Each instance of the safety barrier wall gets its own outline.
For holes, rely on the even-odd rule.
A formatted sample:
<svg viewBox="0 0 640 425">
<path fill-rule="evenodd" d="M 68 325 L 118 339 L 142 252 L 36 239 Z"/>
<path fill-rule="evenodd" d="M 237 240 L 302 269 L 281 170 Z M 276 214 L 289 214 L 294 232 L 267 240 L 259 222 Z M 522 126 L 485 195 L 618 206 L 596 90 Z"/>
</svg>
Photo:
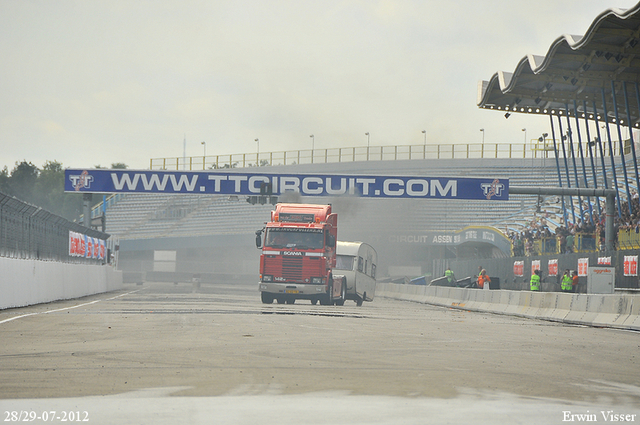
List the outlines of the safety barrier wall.
<svg viewBox="0 0 640 425">
<path fill-rule="evenodd" d="M 377 296 L 455 308 L 464 310 L 494 313 L 574 324 L 636 330 L 640 330 L 640 295 L 616 294 L 607 295 L 591 294 L 571 294 L 556 292 L 541 292 L 498 290 L 486 290 L 433 286 L 426 286 L 384 283 L 378 283 L 376 291 Z"/>
<path fill-rule="evenodd" d="M 123 287 L 122 273 L 107 265 L 102 266 L 87 264 L 74 264 L 49 261 L 27 260 L 0 257 L 0 295 L 0 309 L 19 307 L 65 299 L 69 299 L 117 290 Z"/>
</svg>

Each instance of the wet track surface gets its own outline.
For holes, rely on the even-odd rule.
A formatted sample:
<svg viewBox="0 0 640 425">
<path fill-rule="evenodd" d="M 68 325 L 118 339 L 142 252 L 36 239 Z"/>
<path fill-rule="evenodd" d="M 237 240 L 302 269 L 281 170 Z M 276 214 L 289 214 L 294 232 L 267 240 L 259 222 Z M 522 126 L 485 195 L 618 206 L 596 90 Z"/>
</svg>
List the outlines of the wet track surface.
<svg viewBox="0 0 640 425">
<path fill-rule="evenodd" d="M 637 415 L 640 404 L 640 333 L 571 326 L 496 315 L 468 312 L 380 298 L 359 307 L 349 301 L 343 306 L 314 306 L 304 300 L 292 305 L 260 304 L 257 285 L 246 283 L 193 286 L 189 284 L 152 283 L 142 286 L 128 285 L 120 292 L 0 312 L 0 413 L 24 409 L 69 409 L 89 411 L 93 423 L 198 423 L 337 423 L 396 423 L 498 423 L 561 423 L 570 414 L 598 413 L 597 421 L 604 422 L 601 411 Z M 324 413 L 295 417 L 288 413 L 299 411 Z M 180 412 L 186 410 L 192 415 L 190 421 L 181 421 Z M 288 412 L 285 419 L 276 412 Z M 432 420 L 422 421 L 427 413 Z"/>
</svg>

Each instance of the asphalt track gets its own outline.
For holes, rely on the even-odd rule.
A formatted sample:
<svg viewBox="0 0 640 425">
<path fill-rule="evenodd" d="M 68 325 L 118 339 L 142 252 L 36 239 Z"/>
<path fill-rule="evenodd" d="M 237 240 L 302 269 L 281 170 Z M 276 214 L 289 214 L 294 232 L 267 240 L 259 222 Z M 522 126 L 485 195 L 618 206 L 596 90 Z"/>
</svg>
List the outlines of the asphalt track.
<svg viewBox="0 0 640 425">
<path fill-rule="evenodd" d="M 0 312 L 0 418 L 6 423 L 32 415 L 35 423 L 65 422 L 73 416 L 94 424 L 122 423 L 309 424 L 323 423 L 368 424 L 438 423 L 463 424 L 547 424 L 588 421 L 610 422 L 607 412 L 640 424 L 640 333 L 576 326 L 497 315 L 469 312 L 381 298 L 358 307 L 351 301 L 342 307 L 313 306 L 305 300 L 294 305 L 261 305 L 255 283 L 192 286 L 187 284 L 153 283 L 142 286 L 128 285 L 120 292 Z"/>
</svg>

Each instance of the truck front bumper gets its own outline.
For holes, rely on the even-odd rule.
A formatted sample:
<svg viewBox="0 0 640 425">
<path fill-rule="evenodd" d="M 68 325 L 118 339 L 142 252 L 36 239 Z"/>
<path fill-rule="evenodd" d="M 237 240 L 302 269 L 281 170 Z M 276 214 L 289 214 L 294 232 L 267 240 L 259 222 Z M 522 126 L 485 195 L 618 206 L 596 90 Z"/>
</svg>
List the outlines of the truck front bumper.
<svg viewBox="0 0 640 425">
<path fill-rule="evenodd" d="M 311 298 L 328 293 L 327 292 L 327 286 L 320 284 L 305 284 L 283 283 L 271 283 L 259 282 L 259 291 L 269 293 L 278 296 L 291 296 L 295 298 Z"/>
</svg>

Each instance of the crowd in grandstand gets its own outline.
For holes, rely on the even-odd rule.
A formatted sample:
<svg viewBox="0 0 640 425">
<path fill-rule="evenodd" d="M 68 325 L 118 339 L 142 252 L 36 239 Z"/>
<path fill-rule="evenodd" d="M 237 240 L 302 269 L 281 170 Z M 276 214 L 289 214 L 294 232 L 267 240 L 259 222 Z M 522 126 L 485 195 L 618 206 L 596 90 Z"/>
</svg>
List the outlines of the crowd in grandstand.
<svg viewBox="0 0 640 425">
<path fill-rule="evenodd" d="M 621 212 L 620 223 L 619 227 L 622 229 L 633 230 L 637 233 L 639 232 L 640 224 L 640 201 L 638 193 L 632 190 L 632 196 L 630 201 L 631 208 L 629 208 L 629 204 L 627 201 L 621 202 Z"/>
<path fill-rule="evenodd" d="M 584 220 L 577 219 L 575 223 L 568 222 L 565 226 L 561 218 L 560 224 L 552 230 L 547 223 L 548 213 L 543 217 L 534 217 L 527 227 L 521 231 L 508 231 L 507 234 L 512 243 L 512 251 L 514 256 L 524 256 L 537 255 L 543 253 L 569 253 L 576 252 L 577 238 L 581 240 L 582 244 L 581 249 L 588 250 L 604 249 L 605 241 L 605 217 L 604 213 L 605 207 L 604 202 L 599 210 L 603 213 L 599 215 L 592 207 L 592 219 L 588 212 L 584 213 Z M 617 241 L 618 231 L 623 230 L 629 232 L 640 233 L 640 198 L 637 192 L 633 192 L 630 201 L 623 201 L 620 205 L 621 214 L 615 214 L 614 225 L 614 242 Z M 631 201 L 631 209 L 627 203 Z"/>
</svg>

